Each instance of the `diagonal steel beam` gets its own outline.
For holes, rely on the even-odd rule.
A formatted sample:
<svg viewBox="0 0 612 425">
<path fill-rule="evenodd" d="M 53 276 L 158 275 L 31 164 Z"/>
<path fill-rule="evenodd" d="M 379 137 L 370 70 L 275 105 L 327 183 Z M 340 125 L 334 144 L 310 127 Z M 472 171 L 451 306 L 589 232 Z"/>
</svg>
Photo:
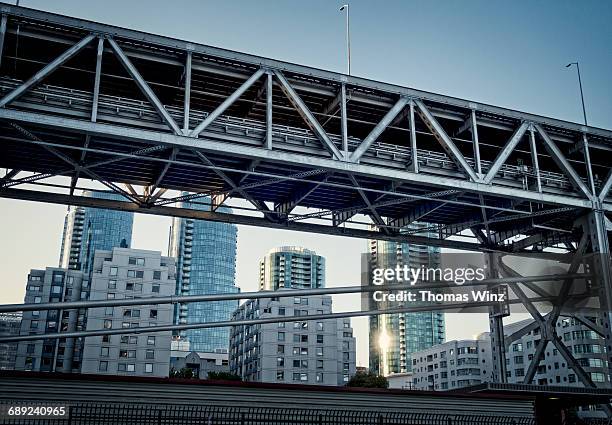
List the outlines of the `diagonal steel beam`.
<svg viewBox="0 0 612 425">
<path fill-rule="evenodd" d="M 566 361 L 568 367 L 572 368 L 575 373 L 582 383 L 588 388 L 595 388 L 596 386 L 589 375 L 576 360 L 572 353 L 566 346 L 563 342 L 556 338 L 551 341 L 555 346 L 559 352 Z"/>
<path fill-rule="evenodd" d="M 418 108 L 418 112 L 421 118 L 445 151 L 463 173 L 467 175 L 472 181 L 477 182 L 480 180 L 463 155 L 443 128 L 421 100 L 416 98 L 414 101 Z"/>
<path fill-rule="evenodd" d="M 109 43 L 122 65 L 128 73 L 134 80 L 147 99 L 149 100 L 163 120 L 173 131 L 177 135 L 181 135 L 183 134 L 178 125 L 152 90 L 148 83 L 144 79 L 126 55 L 120 46 L 112 38 L 108 38 Z"/>
<path fill-rule="evenodd" d="M 516 130 L 500 152 L 492 164 L 489 170 L 484 178 L 484 183 L 490 184 L 496 175 L 499 170 L 506 161 L 510 155 L 522 138 L 529 126 L 529 123 L 523 122 Z"/>
<path fill-rule="evenodd" d="M 0 101 L 0 108 L 6 107 L 11 102 L 21 96 L 31 88 L 39 83 L 50 74 L 75 55 L 95 38 L 95 35 L 88 35 L 71 47 L 50 63 L 46 65 L 27 81 L 14 89 L 14 90 L 5 95 Z"/>
<path fill-rule="evenodd" d="M 104 46 L 104 38 L 100 37 L 98 41 L 96 60 L 96 64 L 94 80 L 94 87 L 92 105 L 91 118 L 92 123 L 97 121 L 99 98 L 100 90 L 101 72 Z"/>
<path fill-rule="evenodd" d="M 229 107 L 240 97 L 265 73 L 264 69 L 260 68 L 252 75 L 234 92 L 228 97 L 213 111 L 201 122 L 193 129 L 189 135 L 191 137 L 198 137 L 201 132 L 202 132 Z"/>
<path fill-rule="evenodd" d="M 0 19 L 0 66 L 2 63 L 3 49 L 5 37 L 6 36 L 7 24 L 7 20 L 8 18 L 6 14 L 2 14 L 1 18 Z"/>
<path fill-rule="evenodd" d="M 381 120 L 363 140 L 351 155 L 349 161 L 357 163 L 365 153 L 384 131 L 388 126 L 409 102 L 409 98 L 401 97 L 395 104 L 385 115 Z"/>
<path fill-rule="evenodd" d="M 13 169 L 6 174 L 6 175 L 1 178 L 0 179 L 0 187 L 1 187 L 5 185 L 5 183 L 9 182 L 12 178 L 18 175 L 18 174 L 22 171 L 17 169 Z"/>
<path fill-rule="evenodd" d="M 295 208 L 322 185 L 333 173 L 325 174 L 321 180 L 316 180 L 310 181 L 304 184 L 299 184 L 299 188 L 285 200 L 275 205 L 274 210 L 278 212 L 286 218 L 291 212 Z"/>
<path fill-rule="evenodd" d="M 528 369 L 523 379 L 523 384 L 530 384 L 533 380 L 536 372 L 539 365 L 540 361 L 544 359 L 544 353 L 549 341 L 543 337 L 539 343 L 530 364 Z"/>
<path fill-rule="evenodd" d="M 523 276 L 517 272 L 505 263 L 499 258 L 498 265 L 500 273 L 504 278 L 519 278 Z M 547 291 L 540 287 L 535 283 L 530 282 L 526 282 L 525 286 L 539 296 L 546 297 L 551 297 L 554 296 Z M 541 320 L 536 322 L 541 323 Z M 520 288 L 517 289 L 520 291 Z"/>
<path fill-rule="evenodd" d="M 413 223 L 421 220 L 431 213 L 447 205 L 443 202 L 441 203 L 433 201 L 426 201 L 428 202 L 421 203 L 412 208 L 409 213 L 402 217 L 390 219 L 389 218 L 388 225 L 397 228 L 403 228 Z M 458 195 L 454 194 L 456 195 L 451 196 L 451 199 L 455 198 Z"/>
<path fill-rule="evenodd" d="M 82 171 L 109 188 L 114 191 L 121 194 L 140 206 L 140 200 L 133 197 L 115 184 L 107 181 L 103 179 L 98 175 L 92 171 L 83 167 L 71 158 L 65 155 L 57 149 L 50 146 L 40 145 L 45 149 L 73 167 L 75 171 Z M 10 125 L 25 136 L 33 140 L 42 141 L 37 136 L 15 123 L 10 122 Z"/>
<path fill-rule="evenodd" d="M 231 177 L 230 177 L 224 172 L 218 169 L 213 168 L 212 171 L 216 174 L 230 186 L 234 190 L 253 205 L 258 211 L 262 212 L 267 219 L 271 221 L 277 221 L 275 216 L 270 210 L 265 203 L 260 201 L 256 199 L 235 183 Z M 207 165 L 214 166 L 214 163 L 207 157 L 202 153 L 198 151 L 193 151 L 203 163 Z"/>
<path fill-rule="evenodd" d="M 600 190 L 599 196 L 598 196 L 601 202 L 603 202 L 607 196 L 609 192 L 612 187 L 612 169 L 611 169 L 608 174 L 605 181 Z"/>
<path fill-rule="evenodd" d="M 606 329 L 598 324 L 592 321 L 586 316 L 582 314 L 577 314 L 577 313 L 570 316 L 572 317 L 579 321 L 586 327 L 593 331 L 602 337 L 605 338 L 606 334 Z"/>
<path fill-rule="evenodd" d="M 560 150 L 545 131 L 539 124 L 534 124 L 534 126 L 544 142 L 544 146 L 554 161 L 568 178 L 574 187 L 580 191 L 589 200 L 593 195 L 575 170 L 568 161 Z"/>
<path fill-rule="evenodd" d="M 163 166 L 156 180 L 150 188 L 150 194 L 152 195 L 156 190 L 162 182 L 169 169 L 176 157 L 180 149 L 176 147 L 172 149 L 167 162 Z M 159 198 L 158 195 L 155 199 Z"/>
<path fill-rule="evenodd" d="M 369 215 L 375 224 L 380 226 L 384 233 L 390 234 L 390 230 L 387 228 L 387 224 L 384 220 L 380 215 L 367 196 L 361 188 L 360 184 L 352 174 L 348 174 L 349 178 L 370 212 Z"/>
<path fill-rule="evenodd" d="M 323 144 L 323 145 L 337 160 L 342 160 L 345 158 L 342 154 L 331 140 L 321 125 L 314 116 L 305 103 L 300 97 L 284 76 L 280 71 L 274 70 L 274 73 L 281 84 L 280 85 L 281 89 L 294 107 L 302 117 L 306 123 Z"/>
</svg>

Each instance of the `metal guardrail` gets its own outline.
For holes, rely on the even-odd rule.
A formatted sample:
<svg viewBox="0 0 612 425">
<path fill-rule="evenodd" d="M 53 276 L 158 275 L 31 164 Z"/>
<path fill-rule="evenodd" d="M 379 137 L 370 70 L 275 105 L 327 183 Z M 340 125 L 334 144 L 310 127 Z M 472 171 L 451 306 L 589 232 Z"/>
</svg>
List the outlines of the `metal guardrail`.
<svg viewBox="0 0 612 425">
<path fill-rule="evenodd" d="M 336 410 L 273 408 L 243 408 L 231 406 L 165 405 L 154 404 L 86 403 L 77 403 L 67 406 L 67 414 L 60 418 L 3 418 L 3 424 L 10 425 L 169 425 L 324 425 L 535 425 L 535 418 L 513 418 L 484 415 L 462 415 L 428 412 L 405 412 L 383 413 L 359 410 Z M 0 403 L 5 412 L 7 403 Z"/>
</svg>

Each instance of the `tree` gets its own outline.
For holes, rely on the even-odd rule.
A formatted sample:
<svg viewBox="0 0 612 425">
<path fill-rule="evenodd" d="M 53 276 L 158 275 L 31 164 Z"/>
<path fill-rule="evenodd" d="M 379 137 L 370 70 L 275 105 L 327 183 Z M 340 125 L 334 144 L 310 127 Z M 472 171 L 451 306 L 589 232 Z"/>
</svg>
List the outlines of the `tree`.
<svg viewBox="0 0 612 425">
<path fill-rule="evenodd" d="M 237 381 L 242 381 L 241 377 L 235 374 L 229 372 L 219 371 L 220 372 L 210 371 L 212 372 L 208 372 L 208 379 L 211 380 L 216 380 Z"/>
<path fill-rule="evenodd" d="M 347 384 L 348 387 L 355 387 L 378 388 L 388 388 L 389 383 L 386 377 L 377 375 L 372 372 L 357 372 L 350 380 Z"/>
<path fill-rule="evenodd" d="M 173 378 L 190 379 L 194 378 L 193 370 L 185 367 L 178 370 L 173 367 L 170 371 L 169 376 L 169 377 Z"/>
</svg>

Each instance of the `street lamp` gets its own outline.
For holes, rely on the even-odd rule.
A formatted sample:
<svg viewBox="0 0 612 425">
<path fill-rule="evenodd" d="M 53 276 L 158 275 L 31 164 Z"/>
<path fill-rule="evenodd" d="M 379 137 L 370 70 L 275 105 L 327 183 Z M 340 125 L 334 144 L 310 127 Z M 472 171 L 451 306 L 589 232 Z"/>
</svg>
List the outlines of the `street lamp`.
<svg viewBox="0 0 612 425">
<path fill-rule="evenodd" d="M 345 11 L 346 9 L 346 31 L 347 53 L 347 68 L 348 70 L 347 75 L 351 75 L 350 49 L 350 23 L 349 8 L 349 4 L 344 4 L 340 9 L 340 11 Z"/>
<path fill-rule="evenodd" d="M 566 68 L 568 68 L 572 66 L 572 65 L 576 65 L 580 90 L 581 99 L 583 112 L 584 122 L 585 126 L 587 126 L 587 118 L 584 99 L 582 85 L 581 80 L 581 76 L 579 67 L 579 63 L 576 61 L 577 62 L 572 62 L 566 65 Z"/>
</svg>

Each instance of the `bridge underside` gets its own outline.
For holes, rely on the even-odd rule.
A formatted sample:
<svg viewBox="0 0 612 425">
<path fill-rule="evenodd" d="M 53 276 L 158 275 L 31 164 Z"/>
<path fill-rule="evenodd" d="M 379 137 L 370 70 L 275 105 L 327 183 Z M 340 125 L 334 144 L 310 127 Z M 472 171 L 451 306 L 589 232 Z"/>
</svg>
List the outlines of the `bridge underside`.
<svg viewBox="0 0 612 425">
<path fill-rule="evenodd" d="M 574 251 L 581 235 L 574 222 L 594 208 L 610 213 L 612 208 L 609 198 L 612 132 L 386 84 L 22 8 L 2 6 L 0 85 L 0 166 L 8 171 L 0 181 L 0 197 L 111 207 L 91 201 L 67 198 L 96 182 L 125 195 L 128 204 L 115 207 L 157 214 L 180 215 L 189 214 L 217 220 L 351 236 L 416 241 L 434 245 L 476 250 L 520 251 L 555 246 Z M 413 236 L 405 227 L 415 221 L 431 223 L 426 236 Z M 215 210 L 235 197 L 245 201 L 228 216 Z M 472 242 L 452 240 L 458 234 L 471 238 Z M 202 212 L 202 203 L 211 206 Z"/>
</svg>

